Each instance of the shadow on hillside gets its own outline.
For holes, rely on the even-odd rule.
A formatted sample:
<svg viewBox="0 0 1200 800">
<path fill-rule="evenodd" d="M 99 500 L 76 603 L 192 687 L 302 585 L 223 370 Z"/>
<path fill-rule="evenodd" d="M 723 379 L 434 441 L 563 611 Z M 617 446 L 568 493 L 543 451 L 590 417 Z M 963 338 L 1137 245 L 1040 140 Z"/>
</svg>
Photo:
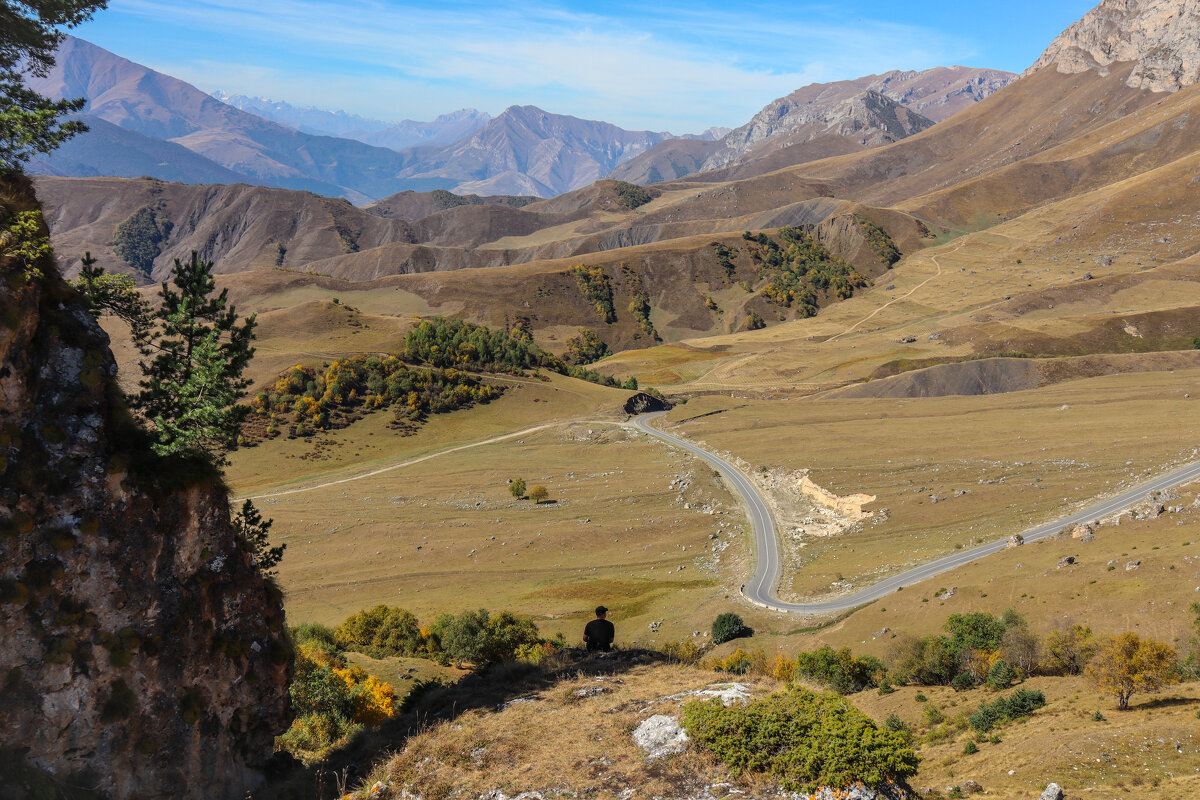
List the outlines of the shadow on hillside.
<svg viewBox="0 0 1200 800">
<path fill-rule="evenodd" d="M 1178 697 L 1161 697 L 1130 705 L 1130 711 L 1137 711 L 1168 708 L 1183 706 L 1197 705 L 1200 704 L 1200 699 L 1196 698 Z"/>
<path fill-rule="evenodd" d="M 268 783 L 252 795 L 255 800 L 327 800 L 338 797 L 340 787 L 355 788 L 364 781 L 378 762 L 402 748 L 409 737 L 469 711 L 487 709 L 498 711 L 507 702 L 548 689 L 564 678 L 580 676 L 616 676 L 642 665 L 668 662 L 660 652 L 635 649 L 591 654 L 578 650 L 567 651 L 549 665 L 537 666 L 521 662 L 511 662 L 466 675 L 456 683 L 434 689 L 422 695 L 412 708 L 379 728 L 365 732 L 321 763 L 307 768 L 279 757 L 275 770 L 268 769 Z"/>
</svg>

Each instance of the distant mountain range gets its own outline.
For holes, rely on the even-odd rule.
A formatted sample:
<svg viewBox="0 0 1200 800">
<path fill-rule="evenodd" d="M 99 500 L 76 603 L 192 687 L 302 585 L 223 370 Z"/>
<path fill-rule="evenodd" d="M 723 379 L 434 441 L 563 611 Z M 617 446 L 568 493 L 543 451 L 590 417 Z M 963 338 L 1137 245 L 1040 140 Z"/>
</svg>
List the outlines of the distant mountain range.
<svg viewBox="0 0 1200 800">
<path fill-rule="evenodd" d="M 879 75 L 803 88 L 770 104 L 736 131 L 713 127 L 701 134 L 679 137 L 667 132 L 628 131 L 611 124 L 550 113 L 533 106 L 512 106 L 496 117 L 466 108 L 428 122 L 405 121 L 394 124 L 336 111 L 296 107 L 284 102 L 221 94 L 211 96 L 182 81 L 127 60 L 78 38 L 66 37 L 49 76 L 31 79 L 32 88 L 55 99 L 81 97 L 88 101 L 80 116 L 93 129 L 30 165 L 30 172 L 64 177 L 151 177 L 187 183 L 244 183 L 344 197 L 360 205 L 404 191 L 448 190 L 461 194 L 554 197 L 607 176 L 638 183 L 652 183 L 707 171 L 712 179 L 745 176 L 744 163 L 760 171 L 887 144 L 916 133 L 989 95 L 1016 77 L 1004 72 L 957 67 Z"/>
<path fill-rule="evenodd" d="M 398 122 L 387 122 L 351 114 L 344 111 L 331 111 L 313 107 L 298 107 L 282 101 L 228 94 L 217 90 L 212 97 L 239 109 L 309 134 L 348 138 L 377 146 L 398 150 L 423 145 L 444 145 L 453 143 L 475 132 L 491 119 L 491 114 L 473 109 L 464 109 L 439 116 L 431 122 L 405 120 Z"/>
</svg>

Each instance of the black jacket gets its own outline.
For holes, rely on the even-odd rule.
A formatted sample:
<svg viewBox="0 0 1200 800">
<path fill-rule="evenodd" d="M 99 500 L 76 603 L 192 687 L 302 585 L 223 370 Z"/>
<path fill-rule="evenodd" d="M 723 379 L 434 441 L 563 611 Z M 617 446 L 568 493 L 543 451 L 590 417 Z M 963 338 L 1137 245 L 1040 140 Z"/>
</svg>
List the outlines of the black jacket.
<svg viewBox="0 0 1200 800">
<path fill-rule="evenodd" d="M 615 637 L 615 628 L 612 622 L 597 618 L 585 625 L 584 636 L 588 651 L 609 651 Z"/>
</svg>

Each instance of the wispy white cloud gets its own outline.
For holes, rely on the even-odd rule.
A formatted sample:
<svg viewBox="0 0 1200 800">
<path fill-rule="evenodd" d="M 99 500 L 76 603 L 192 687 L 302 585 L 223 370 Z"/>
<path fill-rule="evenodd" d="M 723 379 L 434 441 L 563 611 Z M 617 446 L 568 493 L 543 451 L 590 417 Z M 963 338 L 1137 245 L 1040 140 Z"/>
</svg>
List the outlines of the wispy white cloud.
<svg viewBox="0 0 1200 800">
<path fill-rule="evenodd" d="M 584 11 L 553 3 L 462 2 L 433 5 L 375 1 L 349 3 L 311 0 L 113 0 L 108 13 L 245 43 L 239 58 L 223 61 L 204 57 L 204 48 L 180 48 L 150 64 L 206 88 L 273 96 L 290 102 L 338 107 L 374 117 L 428 117 L 468 104 L 495 112 L 511 104 L 536 104 L 555 112 L 606 119 L 624 126 L 694 130 L 713 124 L 738 125 L 770 100 L 812 81 L 842 79 L 898 67 L 920 68 L 968 58 L 971 45 L 922 28 L 853 19 L 844 22 L 818 5 L 781 15 L 658 4 L 636 11 Z"/>
</svg>

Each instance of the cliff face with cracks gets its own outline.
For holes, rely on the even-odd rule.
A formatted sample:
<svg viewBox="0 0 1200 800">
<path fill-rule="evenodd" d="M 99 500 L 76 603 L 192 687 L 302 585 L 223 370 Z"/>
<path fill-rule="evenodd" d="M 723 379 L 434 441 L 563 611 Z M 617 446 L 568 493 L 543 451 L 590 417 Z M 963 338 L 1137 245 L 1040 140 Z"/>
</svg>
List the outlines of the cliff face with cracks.
<svg viewBox="0 0 1200 800">
<path fill-rule="evenodd" d="M 289 723 L 287 690 L 291 667 L 279 591 L 263 579 L 230 528 L 227 492 L 218 477 L 202 469 L 155 460 L 127 415 L 115 382 L 116 368 L 106 337 L 45 258 L 46 278 L 27 283 L 20 264 L 0 259 L 0 643 L 0 798 L 39 796 L 171 798 L 240 798 L 260 781 L 258 770 L 272 754 L 273 737 Z M 0 191 L 9 212 L 35 206 L 30 188 L 10 185 Z"/>
<path fill-rule="evenodd" d="M 1200 0 L 1104 0 L 1058 36 L 1026 74 L 1052 64 L 1058 71 L 1069 74 L 1095 69 L 1106 75 L 1110 64 L 1131 62 L 1135 65 L 1126 82 L 1127 86 L 1159 92 L 1179 90 L 1200 81 Z"/>
</svg>

